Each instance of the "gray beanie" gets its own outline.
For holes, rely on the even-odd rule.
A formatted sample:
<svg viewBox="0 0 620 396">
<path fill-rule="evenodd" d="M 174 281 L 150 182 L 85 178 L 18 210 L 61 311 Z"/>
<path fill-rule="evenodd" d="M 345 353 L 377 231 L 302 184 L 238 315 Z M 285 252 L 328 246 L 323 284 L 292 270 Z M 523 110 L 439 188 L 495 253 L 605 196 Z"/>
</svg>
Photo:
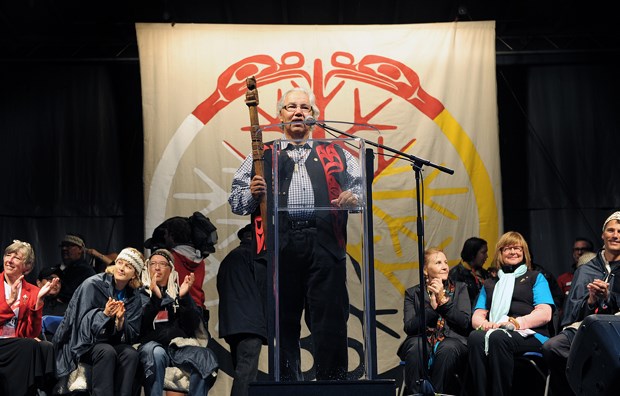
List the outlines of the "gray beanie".
<svg viewBox="0 0 620 396">
<path fill-rule="evenodd" d="M 620 211 L 617 211 L 613 213 L 605 220 L 603 227 L 603 232 L 604 232 L 607 225 L 610 221 L 615 220 L 616 220 L 620 222 Z"/>
<path fill-rule="evenodd" d="M 129 247 L 123 249 L 118 255 L 115 260 L 115 263 L 121 259 L 126 261 L 131 264 L 134 268 L 139 279 L 144 267 L 144 261 L 143 256 L 141 252 L 134 248 Z"/>
</svg>

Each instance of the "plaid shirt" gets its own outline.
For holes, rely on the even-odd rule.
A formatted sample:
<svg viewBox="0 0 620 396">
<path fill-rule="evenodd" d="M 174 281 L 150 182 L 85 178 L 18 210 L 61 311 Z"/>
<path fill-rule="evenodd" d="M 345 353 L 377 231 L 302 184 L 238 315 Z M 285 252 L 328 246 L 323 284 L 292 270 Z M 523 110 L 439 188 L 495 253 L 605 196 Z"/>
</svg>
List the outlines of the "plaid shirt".
<svg viewBox="0 0 620 396">
<path fill-rule="evenodd" d="M 314 193 L 311 182 L 305 163 L 311 151 L 310 145 L 307 143 L 302 146 L 296 146 L 285 141 L 282 147 L 294 162 L 295 166 L 288 193 L 288 208 L 314 208 Z M 254 198 L 250 191 L 250 184 L 252 172 L 253 159 L 251 153 L 245 159 L 234 175 L 231 193 L 228 200 L 233 213 L 240 215 L 247 215 L 253 213 L 259 205 L 259 201 Z M 347 166 L 345 182 L 342 187 L 343 191 L 349 190 L 361 197 L 361 172 L 358 162 L 348 151 L 344 150 Z M 313 218 L 313 211 L 305 210 L 290 211 L 290 215 L 295 221 Z"/>
</svg>

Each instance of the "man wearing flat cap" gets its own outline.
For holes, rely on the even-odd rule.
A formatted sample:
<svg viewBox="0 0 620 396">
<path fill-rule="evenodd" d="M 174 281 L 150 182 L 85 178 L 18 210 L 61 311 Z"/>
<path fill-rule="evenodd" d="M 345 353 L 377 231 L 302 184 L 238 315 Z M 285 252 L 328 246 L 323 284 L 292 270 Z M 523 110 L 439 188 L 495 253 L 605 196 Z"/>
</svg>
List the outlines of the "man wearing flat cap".
<svg viewBox="0 0 620 396">
<path fill-rule="evenodd" d="M 574 395 L 566 376 L 566 367 L 570 351 L 570 348 L 579 326 L 586 316 L 593 314 L 615 314 L 620 312 L 620 211 L 615 211 L 604 222 L 601 236 L 604 246 L 593 259 L 577 268 L 564 307 L 564 312 L 560 326 L 563 330 L 543 344 L 543 353 L 550 369 L 550 385 L 553 395 Z"/>
<path fill-rule="evenodd" d="M 81 235 L 73 233 L 67 233 L 63 238 L 59 246 L 61 250 L 61 255 L 62 263 L 60 267 L 63 270 L 61 278 L 61 289 L 58 298 L 63 302 L 68 303 L 73 295 L 74 291 L 81 285 L 83 281 L 96 273 L 92 266 L 85 260 L 85 240 Z"/>
</svg>

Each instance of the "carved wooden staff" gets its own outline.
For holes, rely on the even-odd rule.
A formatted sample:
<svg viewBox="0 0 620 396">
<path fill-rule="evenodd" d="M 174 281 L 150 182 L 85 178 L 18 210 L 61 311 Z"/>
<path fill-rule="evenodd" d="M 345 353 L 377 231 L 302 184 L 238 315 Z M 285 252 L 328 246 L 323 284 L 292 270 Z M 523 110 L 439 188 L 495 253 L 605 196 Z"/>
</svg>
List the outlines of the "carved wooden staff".
<svg viewBox="0 0 620 396">
<path fill-rule="evenodd" d="M 251 133 L 252 149 L 252 153 L 254 169 L 255 174 L 264 177 L 264 159 L 263 150 L 264 146 L 262 138 L 262 131 L 259 125 L 257 107 L 259 103 L 258 92 L 256 85 L 256 80 L 254 76 L 252 76 L 246 79 L 246 84 L 248 89 L 246 92 L 246 98 L 245 102 L 249 110 Z M 263 235 L 266 235 L 267 227 L 267 205 L 266 194 L 261 196 L 260 207 L 261 224 L 263 229 Z"/>
</svg>

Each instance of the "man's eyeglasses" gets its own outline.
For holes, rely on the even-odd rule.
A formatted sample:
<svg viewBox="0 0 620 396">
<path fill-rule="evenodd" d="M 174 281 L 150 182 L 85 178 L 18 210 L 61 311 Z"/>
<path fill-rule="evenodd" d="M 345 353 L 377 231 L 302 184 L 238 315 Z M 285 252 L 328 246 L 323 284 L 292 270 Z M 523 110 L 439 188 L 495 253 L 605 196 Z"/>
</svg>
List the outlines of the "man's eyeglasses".
<svg viewBox="0 0 620 396">
<path fill-rule="evenodd" d="M 504 252 L 514 251 L 518 253 L 520 253 L 523 251 L 523 247 L 521 246 L 509 246 L 501 248 L 501 251 Z"/>
<path fill-rule="evenodd" d="M 283 108 L 290 112 L 295 112 L 298 107 L 303 113 L 307 113 L 311 112 L 312 109 L 310 105 L 304 104 L 299 105 L 292 103 L 286 104 Z"/>
<path fill-rule="evenodd" d="M 149 267 L 154 268 L 165 268 L 169 266 L 169 263 L 165 262 L 149 262 Z"/>
</svg>

